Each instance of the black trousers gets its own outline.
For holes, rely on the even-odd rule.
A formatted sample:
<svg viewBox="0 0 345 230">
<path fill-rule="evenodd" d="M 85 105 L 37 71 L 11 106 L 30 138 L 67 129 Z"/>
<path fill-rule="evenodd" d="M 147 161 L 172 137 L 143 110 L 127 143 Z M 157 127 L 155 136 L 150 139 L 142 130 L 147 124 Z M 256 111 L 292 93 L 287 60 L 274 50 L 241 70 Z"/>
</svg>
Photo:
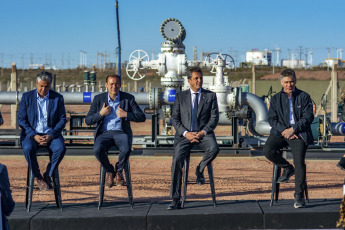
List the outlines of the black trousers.
<svg viewBox="0 0 345 230">
<path fill-rule="evenodd" d="M 174 199 L 180 199 L 181 195 L 182 175 L 182 170 L 184 163 L 184 161 L 190 152 L 191 149 L 195 143 L 191 143 L 187 138 L 184 137 L 180 138 L 175 138 L 174 145 L 174 151 L 172 164 L 171 171 L 172 176 L 171 181 L 171 186 L 170 197 Z M 215 138 L 214 134 L 210 135 L 207 135 L 202 138 L 198 144 L 205 152 L 204 156 L 200 163 L 200 172 L 203 172 L 205 167 L 215 159 L 220 150 Z"/>
<path fill-rule="evenodd" d="M 289 145 L 291 147 L 291 151 L 293 156 L 293 160 L 295 167 L 295 194 L 299 194 L 302 195 L 304 190 L 305 185 L 306 171 L 305 157 L 307 146 L 302 139 L 296 139 L 290 140 L 283 137 L 279 137 L 274 135 L 270 135 L 267 140 L 265 145 L 263 149 L 263 152 L 267 159 L 280 167 L 286 168 L 292 165 L 284 158 L 282 156 L 279 152 L 280 149 Z"/>
<path fill-rule="evenodd" d="M 95 139 L 93 151 L 96 157 L 101 164 L 105 169 L 106 172 L 110 173 L 115 171 L 113 165 L 109 161 L 107 154 L 108 151 L 111 146 L 117 146 L 119 150 L 119 158 L 117 168 L 117 172 L 122 172 L 123 168 L 124 168 L 125 164 L 129 158 L 131 151 L 132 143 L 132 139 L 125 132 L 121 131 L 112 130 L 110 131 L 106 131 L 97 136 L 96 141 Z"/>
</svg>

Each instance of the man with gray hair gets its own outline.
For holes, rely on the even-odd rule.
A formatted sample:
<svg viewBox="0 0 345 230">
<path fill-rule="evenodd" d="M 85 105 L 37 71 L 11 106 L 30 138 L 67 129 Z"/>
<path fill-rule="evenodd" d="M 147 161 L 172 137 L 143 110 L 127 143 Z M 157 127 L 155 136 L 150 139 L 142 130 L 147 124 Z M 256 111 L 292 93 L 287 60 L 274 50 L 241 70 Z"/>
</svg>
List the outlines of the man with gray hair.
<svg viewBox="0 0 345 230">
<path fill-rule="evenodd" d="M 308 145 L 313 143 L 313 139 L 312 132 L 310 127 L 314 117 L 312 102 L 309 94 L 296 88 L 296 76 L 294 71 L 290 69 L 286 69 L 281 72 L 280 82 L 281 80 L 282 90 L 272 97 L 268 114 L 268 121 L 272 129 L 263 149 L 263 152 L 268 159 L 275 164 L 283 168 L 283 173 L 278 179 L 277 183 L 284 183 L 288 182 L 289 178 L 295 174 L 295 196 L 294 207 L 299 208 L 305 207 L 304 192 L 306 184 L 305 183 L 306 171 L 305 156 Z M 281 155 L 279 150 L 289 145 L 291 148 L 295 168 L 285 159 Z"/>
<path fill-rule="evenodd" d="M 44 71 L 37 75 L 36 82 L 36 89 L 35 89 L 23 94 L 19 107 L 18 116 L 18 123 L 22 130 L 20 139 L 25 157 L 33 174 L 36 179 L 38 186 L 40 190 L 45 190 L 52 188 L 51 181 L 54 171 L 58 166 L 65 155 L 66 149 L 63 136 L 62 135 L 62 131 L 66 123 L 66 114 L 64 104 L 64 100 L 62 95 L 50 89 L 52 81 L 52 73 Z M 49 148 L 53 154 L 47 167 L 45 172 L 42 177 L 37 160 L 36 150 L 41 147 Z"/>
</svg>

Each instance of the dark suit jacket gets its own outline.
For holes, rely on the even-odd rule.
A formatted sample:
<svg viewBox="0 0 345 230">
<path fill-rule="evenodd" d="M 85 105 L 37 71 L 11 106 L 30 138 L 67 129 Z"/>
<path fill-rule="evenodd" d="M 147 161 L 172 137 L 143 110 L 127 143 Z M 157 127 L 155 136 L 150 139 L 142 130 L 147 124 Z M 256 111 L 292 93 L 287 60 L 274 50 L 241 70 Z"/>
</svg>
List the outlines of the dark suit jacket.
<svg viewBox="0 0 345 230">
<path fill-rule="evenodd" d="M 2 225 L 0 229 L 6 230 L 10 230 L 6 216 L 10 216 L 10 215 L 14 209 L 15 205 L 15 203 L 13 200 L 10 188 L 10 184 L 7 169 L 5 165 L 0 164 L 0 187 L 1 199 Z"/>
<path fill-rule="evenodd" d="M 2 125 L 4 121 L 3 120 L 1 113 L 0 111 L 0 125 Z"/>
<path fill-rule="evenodd" d="M 31 137 L 37 134 L 35 130 L 37 123 L 38 116 L 37 99 L 37 90 L 33 90 L 23 94 L 19 107 L 18 116 L 18 123 L 22 130 L 21 135 L 21 142 L 27 137 Z M 47 112 L 48 114 L 48 118 L 47 125 L 52 129 L 46 134 L 51 135 L 53 139 L 59 136 L 62 136 L 62 131 L 65 126 L 66 122 L 66 115 L 63 96 L 60 94 L 52 90 L 49 90 L 49 99 Z"/>
<path fill-rule="evenodd" d="M 120 103 L 119 107 L 127 112 L 127 118 L 122 118 L 122 130 L 128 135 L 132 138 L 132 131 L 130 125 L 130 121 L 139 122 L 143 122 L 147 119 L 145 115 L 137 104 L 133 95 L 120 91 Z M 104 117 L 100 117 L 99 113 L 102 108 L 104 103 L 108 106 L 108 92 L 105 92 L 94 97 L 94 98 L 89 111 L 85 119 L 86 125 L 92 125 L 97 124 L 95 132 L 95 140 L 98 135 L 101 127 L 103 126 Z"/>
<path fill-rule="evenodd" d="M 219 117 L 219 113 L 216 94 L 210 90 L 201 89 L 200 101 L 198 105 L 198 109 L 197 118 L 199 126 L 199 130 L 203 130 L 207 132 L 207 134 L 212 134 L 218 123 Z M 172 123 L 176 131 L 175 138 L 183 136 L 184 131 L 189 131 L 191 124 L 191 96 L 190 89 L 177 93 L 173 107 L 172 114 Z"/>
</svg>

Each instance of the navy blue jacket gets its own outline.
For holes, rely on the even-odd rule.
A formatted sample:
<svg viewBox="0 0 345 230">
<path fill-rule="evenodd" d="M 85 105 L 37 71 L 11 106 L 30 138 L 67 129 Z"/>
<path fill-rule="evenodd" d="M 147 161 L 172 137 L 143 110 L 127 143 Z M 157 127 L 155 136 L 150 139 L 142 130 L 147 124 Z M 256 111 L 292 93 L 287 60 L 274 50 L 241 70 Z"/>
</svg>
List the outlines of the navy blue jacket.
<svg viewBox="0 0 345 230">
<path fill-rule="evenodd" d="M 292 94 L 292 100 L 295 122 L 292 126 L 296 135 L 303 139 L 306 144 L 313 144 L 313 138 L 311 128 L 311 124 L 314 118 L 312 101 L 309 94 L 296 88 Z M 281 91 L 274 95 L 271 100 L 270 107 L 268 113 L 268 122 L 272 128 L 270 134 L 277 136 L 282 136 L 281 133 L 286 129 L 291 127 L 290 125 L 289 112 L 290 114 L 289 100 L 287 96 L 282 89 Z"/>
<path fill-rule="evenodd" d="M 119 107 L 127 112 L 127 118 L 122 118 L 122 130 L 128 135 L 132 138 L 133 135 L 131 130 L 130 121 L 139 122 L 143 122 L 146 120 L 146 116 L 140 108 L 135 101 L 135 97 L 133 95 L 120 91 L 120 103 Z M 108 107 L 108 92 L 104 92 L 106 93 L 99 94 L 95 96 L 92 103 L 89 111 L 85 119 L 85 123 L 88 125 L 97 125 L 96 127 L 94 139 L 98 136 L 100 129 L 103 125 L 104 117 L 99 116 L 99 113 L 102 108 L 104 103 Z"/>
<path fill-rule="evenodd" d="M 0 111 L 0 125 L 2 125 L 4 121 L 3 120 L 1 113 Z"/>
<path fill-rule="evenodd" d="M 0 164 L 0 183 L 1 203 L 1 209 L 2 217 L 1 215 L 2 221 L 2 228 L 0 229 L 9 230 L 9 227 L 8 222 L 6 216 L 10 216 L 15 206 L 15 202 L 14 202 L 11 194 L 10 185 L 7 169 L 5 165 Z"/>
<path fill-rule="evenodd" d="M 32 90 L 23 94 L 19 107 L 18 116 L 18 123 L 22 130 L 20 140 L 23 141 L 27 137 L 31 137 L 38 134 L 35 130 L 37 123 L 38 118 L 37 99 L 37 90 Z M 66 122 L 66 115 L 63 96 L 60 94 L 52 90 L 49 90 L 49 99 L 47 113 L 48 111 L 48 118 L 47 125 L 52 129 L 46 134 L 51 135 L 53 139 L 59 136 L 62 136 L 62 130 L 64 129 Z"/>
</svg>

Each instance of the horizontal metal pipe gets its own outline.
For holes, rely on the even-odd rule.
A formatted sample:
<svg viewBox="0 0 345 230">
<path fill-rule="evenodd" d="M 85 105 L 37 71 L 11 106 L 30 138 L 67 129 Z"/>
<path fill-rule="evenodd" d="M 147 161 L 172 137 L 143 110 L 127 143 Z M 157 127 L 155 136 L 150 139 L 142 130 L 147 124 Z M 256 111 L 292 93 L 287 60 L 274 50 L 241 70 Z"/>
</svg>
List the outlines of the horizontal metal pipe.
<svg viewBox="0 0 345 230">
<path fill-rule="evenodd" d="M 345 123 L 341 122 L 338 123 L 332 122 L 330 126 L 330 131 L 333 136 L 345 136 Z"/>
<path fill-rule="evenodd" d="M 266 135 L 270 134 L 271 127 L 268 122 L 268 110 L 266 105 L 262 99 L 256 95 L 249 93 L 242 93 L 242 100 L 241 105 L 246 105 L 250 107 L 254 110 L 256 117 L 255 131 L 259 134 L 262 135 Z"/>
<path fill-rule="evenodd" d="M 60 92 L 61 95 L 63 95 L 65 104 L 71 105 L 72 104 L 91 104 L 92 101 L 96 95 L 100 94 L 100 92 Z M 0 104 L 16 104 L 16 98 L 17 92 L 0 92 Z M 127 92 L 130 94 L 134 96 L 138 105 L 149 105 L 149 93 L 147 92 Z M 18 101 L 19 103 L 24 92 L 18 92 Z"/>
<path fill-rule="evenodd" d="M 220 112 L 219 115 L 219 120 L 218 124 L 227 125 L 231 125 L 232 123 L 230 119 L 226 116 L 225 112 Z"/>
</svg>

